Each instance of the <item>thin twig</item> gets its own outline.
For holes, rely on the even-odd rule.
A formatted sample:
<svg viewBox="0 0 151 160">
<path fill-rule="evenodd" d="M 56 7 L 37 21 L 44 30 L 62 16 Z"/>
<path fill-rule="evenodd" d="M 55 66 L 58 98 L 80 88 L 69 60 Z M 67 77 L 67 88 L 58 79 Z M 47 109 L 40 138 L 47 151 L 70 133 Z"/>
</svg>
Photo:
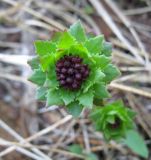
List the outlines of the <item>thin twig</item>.
<svg viewBox="0 0 151 160">
<path fill-rule="evenodd" d="M 141 40 L 138 35 L 134 28 L 132 26 L 130 21 L 115 4 L 112 0 L 106 0 L 106 2 L 114 12 L 115 14 L 116 12 L 116 14 L 124 24 L 130 31 L 133 36 L 135 39 L 137 43 L 145 57 L 146 63 L 147 65 L 149 62 L 149 58 L 147 53 L 146 52 L 145 47 L 141 41 Z"/>
<path fill-rule="evenodd" d="M 20 142 L 24 144 L 25 143 L 26 145 L 26 143 L 31 141 L 39 137 L 48 133 L 52 131 L 59 126 L 67 122 L 73 118 L 71 117 L 73 116 L 69 115 L 67 116 L 54 124 L 42 130 L 31 136 L 27 138 L 26 138 L 22 141 Z M 14 148 L 10 151 L 12 151 L 16 148 Z M 2 154 L 0 151 L 0 156 Z M 5 151 L 4 149 L 3 153 Z M 9 149 L 11 148 L 6 148 Z"/>
<path fill-rule="evenodd" d="M 146 97 L 151 98 L 151 93 L 146 91 L 145 91 L 132 87 L 121 84 L 120 84 L 113 82 L 109 85 L 109 87 L 114 88 L 125 91 L 140 95 Z"/>
<path fill-rule="evenodd" d="M 98 13 L 102 18 L 108 25 L 116 35 L 127 47 L 132 53 L 135 56 L 139 63 L 145 65 L 145 63 L 141 56 L 138 53 L 132 46 L 129 42 L 122 34 L 117 26 L 113 21 L 111 17 L 107 11 L 105 9 L 100 1 L 96 0 L 89 0 L 93 6 L 94 6 Z"/>
<path fill-rule="evenodd" d="M 150 12 L 151 12 L 151 6 L 147 7 L 145 7 L 133 9 L 124 10 L 123 13 L 128 16 L 136 15 L 143 14 Z"/>
<path fill-rule="evenodd" d="M 4 54 L 0 53 L 0 61 L 13 64 L 18 65 L 29 66 L 27 63 L 27 61 L 33 57 L 34 56 L 22 55 L 18 55 Z"/>
<path fill-rule="evenodd" d="M 33 9 L 30 8 L 22 5 L 21 3 L 13 1 L 14 0 L 2 0 L 5 2 L 9 4 L 14 6 L 18 6 L 18 4 L 21 8 L 21 9 L 34 16 L 37 18 L 41 19 L 47 23 L 48 23 L 53 26 L 59 29 L 60 30 L 64 30 L 65 28 L 63 25 L 51 19 L 46 16 L 45 16 L 38 12 L 33 10 Z"/>
<path fill-rule="evenodd" d="M 7 131 L 7 132 L 18 140 L 20 141 L 20 143 L 24 142 L 24 138 L 22 137 L 15 131 L 11 128 L 4 122 L 1 120 L 0 121 L 0 126 Z M 35 148 L 31 148 L 33 149 L 31 150 L 40 156 L 46 159 L 47 160 L 51 160 L 51 159 L 39 150 Z M 0 155 L 1 157 L 5 154 L 2 154 L 2 151 Z M 13 152 L 13 149 L 16 149 L 12 147 L 13 148 L 8 150 L 10 151 L 11 149 Z M 19 151 L 23 151 L 19 148 L 18 149 Z M 25 153 L 29 153 L 30 152 L 25 152 L 25 149 L 24 151 Z M 41 159 L 43 158 L 38 158 Z M 29 144 L 28 142 L 27 144 Z"/>
</svg>

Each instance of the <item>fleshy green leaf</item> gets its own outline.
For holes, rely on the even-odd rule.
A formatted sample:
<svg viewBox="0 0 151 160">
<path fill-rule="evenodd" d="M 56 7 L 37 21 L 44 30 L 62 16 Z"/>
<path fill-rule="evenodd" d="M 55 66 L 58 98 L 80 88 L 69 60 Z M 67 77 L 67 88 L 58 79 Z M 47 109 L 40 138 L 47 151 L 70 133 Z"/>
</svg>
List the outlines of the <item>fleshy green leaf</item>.
<svg viewBox="0 0 151 160">
<path fill-rule="evenodd" d="M 74 145 L 70 145 L 68 148 L 69 151 L 73 153 L 80 154 L 81 156 L 83 149 L 80 145 L 76 144 L 72 144 Z"/>
<path fill-rule="evenodd" d="M 44 87 L 55 89 L 57 89 L 59 85 L 59 84 L 55 77 L 52 77 L 50 81 L 50 79 L 46 79 L 45 84 L 44 82 Z"/>
<path fill-rule="evenodd" d="M 71 48 L 69 47 L 75 43 L 75 42 L 74 38 L 69 34 L 71 33 L 65 32 L 64 32 L 62 36 L 58 45 L 59 48 L 64 48 L 62 49 Z"/>
<path fill-rule="evenodd" d="M 98 69 L 97 71 L 96 69 L 94 80 L 95 78 L 95 82 L 100 82 L 105 76 L 105 75 L 102 71 Z"/>
<path fill-rule="evenodd" d="M 78 117 L 82 111 L 83 110 L 83 106 L 81 105 L 76 101 L 75 101 L 71 103 L 67 106 L 67 111 L 72 115 L 75 117 Z"/>
<path fill-rule="evenodd" d="M 69 51 L 71 53 L 73 53 L 71 54 L 77 56 L 77 55 L 81 57 L 81 59 L 82 57 L 85 63 L 85 59 L 89 56 L 88 50 L 81 44 L 75 44 L 72 46 L 71 47 Z"/>
<path fill-rule="evenodd" d="M 108 42 L 104 42 L 103 44 L 103 48 L 102 49 L 101 54 L 104 54 L 106 56 L 111 56 L 112 50 L 112 44 Z"/>
<path fill-rule="evenodd" d="M 46 87 L 51 88 L 57 88 L 59 85 L 56 75 L 55 68 L 56 67 L 52 66 L 48 69 L 50 69 L 47 74 L 48 79 L 47 80 L 45 84 Z"/>
<path fill-rule="evenodd" d="M 63 105 L 63 100 L 62 102 L 60 95 L 59 97 L 58 92 L 59 91 L 55 90 L 50 89 L 48 92 L 47 97 L 47 106 L 58 105 Z"/>
<path fill-rule="evenodd" d="M 88 80 L 84 83 L 82 87 L 83 87 L 83 93 L 87 92 L 91 86 L 92 86 L 96 83 L 102 81 L 105 76 L 105 74 L 99 69 L 95 70 L 97 69 L 91 68 L 91 70 Z"/>
<path fill-rule="evenodd" d="M 115 122 L 115 116 L 109 116 L 107 119 L 107 124 L 109 121 L 110 124 L 114 124 Z"/>
<path fill-rule="evenodd" d="M 85 93 L 82 93 L 78 98 L 80 104 L 86 107 L 92 108 L 93 106 L 93 96 L 94 98 L 93 90 L 91 89 L 89 89 L 89 91 Z"/>
<path fill-rule="evenodd" d="M 46 55 L 41 57 L 40 60 L 43 71 L 46 71 L 48 67 L 51 67 L 51 64 L 54 64 L 54 60 L 55 60 L 54 56 L 53 56 L 49 54 Z"/>
<path fill-rule="evenodd" d="M 39 69 L 35 69 L 32 75 L 31 74 L 31 78 L 30 76 L 28 80 L 38 85 L 43 85 L 46 79 L 46 75 L 43 71 Z"/>
<path fill-rule="evenodd" d="M 31 67 L 33 69 L 38 69 L 39 67 L 39 61 L 38 57 L 35 57 L 33 58 L 27 62 Z"/>
<path fill-rule="evenodd" d="M 88 39 L 85 43 L 85 46 L 92 55 L 92 53 L 95 54 L 99 54 L 101 51 L 102 45 L 102 41 L 103 43 L 104 37 L 102 35 L 92 38 Z"/>
<path fill-rule="evenodd" d="M 87 92 L 89 89 L 93 84 L 94 83 L 90 80 L 87 80 L 83 86 L 83 89 L 84 87 L 83 93 Z"/>
<path fill-rule="evenodd" d="M 103 55 L 99 56 L 95 55 L 97 56 L 93 56 L 94 61 L 95 60 L 97 67 L 101 67 L 99 68 L 104 69 L 104 66 L 105 68 L 107 64 L 111 61 L 110 58 Z"/>
<path fill-rule="evenodd" d="M 36 92 L 36 99 L 43 100 L 47 99 L 46 98 L 47 89 L 44 87 L 39 87 Z"/>
<path fill-rule="evenodd" d="M 95 107 L 94 111 L 93 109 L 92 112 L 90 113 L 90 117 L 94 122 L 99 119 L 100 119 L 101 111 L 103 110 L 100 110 L 100 107 Z"/>
<path fill-rule="evenodd" d="M 105 82 L 107 83 L 111 81 L 116 78 L 116 77 L 120 75 L 120 71 L 116 68 L 118 67 L 113 66 L 115 65 L 110 64 L 105 67 L 103 72 L 105 73 L 106 77 L 104 79 Z"/>
<path fill-rule="evenodd" d="M 128 131 L 127 130 L 126 139 L 124 141 L 124 142 L 130 149 L 139 155 L 145 158 L 148 158 L 148 154 L 149 155 L 147 147 L 143 139 L 136 131 L 132 130 Z"/>
<path fill-rule="evenodd" d="M 35 41 L 35 46 L 36 52 L 39 56 L 43 56 L 49 53 L 51 53 L 55 52 L 56 48 L 56 47 L 55 43 L 54 43 L 50 41 L 41 41 L 37 40 L 39 41 Z"/>
<path fill-rule="evenodd" d="M 84 42 L 86 39 L 86 37 L 83 26 L 82 25 L 79 20 L 78 22 L 77 22 L 70 27 L 69 31 L 72 35 L 73 36 L 74 36 L 76 40 L 80 42 Z"/>
<path fill-rule="evenodd" d="M 60 90 L 61 94 L 61 97 L 65 104 L 66 105 L 67 105 L 73 101 L 74 101 L 75 97 L 75 93 L 68 90 L 62 89 Z"/>
<path fill-rule="evenodd" d="M 136 116 L 136 112 L 133 111 L 129 109 L 127 110 L 130 117 L 133 118 Z"/>
<path fill-rule="evenodd" d="M 105 74 L 99 69 L 95 70 L 92 70 L 88 79 L 84 84 L 83 86 L 84 90 L 83 88 L 83 93 L 88 92 L 89 88 L 95 84 L 93 83 L 96 83 L 102 81 L 105 76 Z"/>
<path fill-rule="evenodd" d="M 94 89 L 95 93 L 94 92 L 95 97 L 100 99 L 101 97 L 101 99 L 106 98 L 110 97 L 109 96 L 109 94 L 105 86 L 106 85 L 100 84 L 102 83 L 98 83 L 94 85 Z"/>
</svg>

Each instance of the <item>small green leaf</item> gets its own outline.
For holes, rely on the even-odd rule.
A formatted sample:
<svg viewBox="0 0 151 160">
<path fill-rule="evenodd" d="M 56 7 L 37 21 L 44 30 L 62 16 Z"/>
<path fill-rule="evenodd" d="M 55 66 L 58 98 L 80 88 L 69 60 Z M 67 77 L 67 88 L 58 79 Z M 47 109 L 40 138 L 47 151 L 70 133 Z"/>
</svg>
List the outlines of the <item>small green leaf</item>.
<svg viewBox="0 0 151 160">
<path fill-rule="evenodd" d="M 54 64 L 55 59 L 54 56 L 53 56 L 49 54 L 45 55 L 40 58 L 41 65 L 44 72 L 45 71 L 49 68 L 47 67 L 51 67 L 51 64 Z"/>
<path fill-rule="evenodd" d="M 92 70 L 88 79 L 83 85 L 83 89 L 84 87 L 83 92 L 83 93 L 87 92 L 91 86 L 95 85 L 93 84 L 101 81 L 102 81 L 105 76 L 105 74 L 99 69 L 95 70 Z"/>
<path fill-rule="evenodd" d="M 91 80 L 87 80 L 84 84 L 83 86 L 84 88 L 83 93 L 87 92 L 89 89 L 93 84 Z"/>
<path fill-rule="evenodd" d="M 47 89 L 44 87 L 39 87 L 36 92 L 36 99 L 43 100 L 47 99 L 46 98 Z"/>
<path fill-rule="evenodd" d="M 95 55 L 96 56 L 93 56 L 94 61 L 95 60 L 97 67 L 101 67 L 99 68 L 103 69 L 107 66 L 105 65 L 109 65 L 107 64 L 112 60 L 110 58 L 103 55 L 99 56 Z"/>
<path fill-rule="evenodd" d="M 83 109 L 83 106 L 81 105 L 76 101 L 73 102 L 68 105 L 67 106 L 67 110 L 72 116 L 77 117 L 79 116 Z"/>
<path fill-rule="evenodd" d="M 50 66 L 50 69 L 47 74 L 48 79 L 47 80 L 45 84 L 46 87 L 51 88 L 57 88 L 59 85 L 59 83 L 57 79 L 55 69 L 53 65 L 51 68 Z"/>
<path fill-rule="evenodd" d="M 80 21 L 77 22 L 70 27 L 69 31 L 72 35 L 73 36 L 74 36 L 76 40 L 80 42 L 84 42 L 86 40 L 86 36 L 84 30 L 84 29 Z"/>
<path fill-rule="evenodd" d="M 60 96 L 59 97 L 58 92 L 59 91 L 50 89 L 48 92 L 47 97 L 47 106 L 58 105 L 63 105 L 63 102 Z"/>
<path fill-rule="evenodd" d="M 120 75 L 120 72 L 117 67 L 111 64 L 110 64 L 105 67 L 103 72 L 104 72 L 106 76 L 105 75 L 104 81 L 107 83 L 111 81 L 116 78 L 116 77 Z"/>
<path fill-rule="evenodd" d="M 33 69 L 38 69 L 39 67 L 39 58 L 37 57 L 35 57 L 33 58 L 27 62 L 31 67 Z"/>
<path fill-rule="evenodd" d="M 101 99 L 106 98 L 110 97 L 109 96 L 109 93 L 106 88 L 105 85 L 101 84 L 102 83 L 98 83 L 94 85 L 94 90 L 95 92 L 94 93 L 95 97 L 100 99 L 101 97 Z"/>
<path fill-rule="evenodd" d="M 105 74 L 99 69 L 94 72 L 96 72 L 95 75 L 94 80 L 95 78 L 95 82 L 100 82 L 104 77 L 105 79 Z"/>
<path fill-rule="evenodd" d="M 62 49 L 71 48 L 69 47 L 75 43 L 75 42 L 74 38 L 69 34 L 71 33 L 65 32 L 64 32 L 62 36 L 58 45 L 59 48 L 64 48 Z"/>
<path fill-rule="evenodd" d="M 88 50 L 82 45 L 84 44 L 78 44 L 80 43 L 72 45 L 69 51 L 69 53 L 73 53 L 71 54 L 76 56 L 79 55 L 82 59 L 83 57 L 83 59 L 85 63 L 85 59 L 89 56 Z"/>
<path fill-rule="evenodd" d="M 149 155 L 147 147 L 143 139 L 137 132 L 133 130 L 129 130 L 126 135 L 126 140 L 125 138 L 124 142 L 130 149 L 139 155 L 145 158 L 148 158 L 148 154 Z"/>
<path fill-rule="evenodd" d="M 56 88 L 60 85 L 59 84 L 55 77 L 50 78 L 52 79 L 46 79 L 45 84 L 44 82 L 44 87 L 55 89 L 58 89 Z"/>
<path fill-rule="evenodd" d="M 74 145 L 70 145 L 68 148 L 69 151 L 73 153 L 80 154 L 81 156 L 83 149 L 80 145 L 76 144 L 72 144 Z"/>
<path fill-rule="evenodd" d="M 101 54 L 104 54 L 106 56 L 111 56 L 112 50 L 112 44 L 108 42 L 104 42 L 103 44 L 103 48 L 102 49 Z"/>
<path fill-rule="evenodd" d="M 28 80 L 38 85 L 43 85 L 46 79 L 46 75 L 45 74 L 42 70 L 38 69 L 35 69 L 32 75 L 30 75 L 32 76 L 28 78 Z"/>
<path fill-rule="evenodd" d="M 136 116 L 136 112 L 133 111 L 129 109 L 127 109 L 128 115 L 132 118 L 134 118 Z"/>
<path fill-rule="evenodd" d="M 101 112 L 100 107 L 95 107 L 90 114 L 90 118 L 95 122 L 99 119 L 100 119 Z"/>
<path fill-rule="evenodd" d="M 87 107 L 92 108 L 93 106 L 93 98 L 94 96 L 93 91 L 94 90 L 90 89 L 85 93 L 83 93 L 78 97 L 79 103 L 85 107 Z"/>
<path fill-rule="evenodd" d="M 39 56 L 43 56 L 49 53 L 51 53 L 55 52 L 56 48 L 56 47 L 55 43 L 53 43 L 49 41 L 41 41 L 37 40 L 39 41 L 35 41 L 35 46 L 36 52 Z"/>
<path fill-rule="evenodd" d="M 102 45 L 102 41 L 103 43 L 104 37 L 102 35 L 92 38 L 88 39 L 85 43 L 85 46 L 92 55 L 92 53 L 95 54 L 99 54 L 101 51 Z"/>
<path fill-rule="evenodd" d="M 62 100 L 64 101 L 65 105 L 67 105 L 73 101 L 74 101 L 75 97 L 75 93 L 68 90 L 62 89 L 60 91 Z"/>
<path fill-rule="evenodd" d="M 113 115 L 114 116 L 110 116 L 107 118 L 107 122 L 111 123 L 109 124 L 114 124 L 115 122 L 115 116 Z"/>
</svg>

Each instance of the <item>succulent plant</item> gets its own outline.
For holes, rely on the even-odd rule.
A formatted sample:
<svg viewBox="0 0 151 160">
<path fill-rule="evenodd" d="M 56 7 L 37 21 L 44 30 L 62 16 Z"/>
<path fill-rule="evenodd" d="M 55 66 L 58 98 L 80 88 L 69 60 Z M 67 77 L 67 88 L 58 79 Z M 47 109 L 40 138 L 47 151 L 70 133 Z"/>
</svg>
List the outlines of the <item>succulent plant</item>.
<svg viewBox="0 0 151 160">
<path fill-rule="evenodd" d="M 119 139 L 125 136 L 128 130 L 130 130 L 134 128 L 133 117 L 134 119 L 135 114 L 132 110 L 127 107 L 124 106 L 122 102 L 123 101 L 116 101 L 100 108 L 95 108 L 91 114 L 91 117 L 94 122 L 95 122 L 96 130 L 101 131 L 102 131 L 104 135 L 107 140 L 114 139 L 118 140 Z"/>
<path fill-rule="evenodd" d="M 113 79 L 119 75 L 119 71 L 111 62 L 111 45 L 105 41 L 103 35 L 96 36 L 90 37 L 85 34 L 84 29 L 79 20 L 69 28 L 71 29 L 60 32 L 56 32 L 52 37 L 50 41 L 36 41 L 35 46 L 37 57 L 30 61 L 29 63 L 34 70 L 33 75 L 28 79 L 39 86 L 37 90 L 37 98 L 43 100 L 47 100 L 47 106 L 56 105 L 65 106 L 70 113 L 74 115 L 79 115 L 84 107 L 92 108 L 94 100 L 97 99 L 101 100 L 101 99 L 109 97 L 109 94 L 106 87 Z"/>
</svg>

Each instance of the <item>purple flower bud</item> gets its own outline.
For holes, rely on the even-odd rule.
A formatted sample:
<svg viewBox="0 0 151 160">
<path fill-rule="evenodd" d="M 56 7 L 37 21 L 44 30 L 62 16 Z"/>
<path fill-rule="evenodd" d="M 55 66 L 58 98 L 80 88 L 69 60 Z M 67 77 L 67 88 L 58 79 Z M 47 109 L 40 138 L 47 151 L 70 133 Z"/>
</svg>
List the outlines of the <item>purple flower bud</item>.
<svg viewBox="0 0 151 160">
<path fill-rule="evenodd" d="M 59 78 L 60 76 L 60 79 L 65 79 L 65 76 L 62 74 L 60 74 Z"/>
<path fill-rule="evenodd" d="M 70 66 L 70 62 L 69 61 L 65 61 L 64 64 L 65 67 L 69 67 Z"/>
<path fill-rule="evenodd" d="M 73 68 L 69 68 L 68 70 L 68 74 L 71 75 L 75 72 L 74 71 Z"/>
<path fill-rule="evenodd" d="M 67 83 L 71 84 L 73 80 L 71 79 L 73 78 L 68 77 L 66 80 Z"/>
<path fill-rule="evenodd" d="M 74 67 L 77 69 L 78 69 L 82 66 L 78 63 L 76 63 Z"/>
<path fill-rule="evenodd" d="M 75 76 L 75 77 L 77 80 L 81 80 L 82 77 L 80 73 L 77 73 Z"/>
<path fill-rule="evenodd" d="M 61 80 L 60 83 L 61 85 L 65 85 L 66 84 L 65 80 Z"/>
<path fill-rule="evenodd" d="M 67 71 L 67 69 L 66 68 L 62 68 L 61 71 L 62 73 L 66 73 Z"/>
<path fill-rule="evenodd" d="M 78 87 L 79 86 L 75 83 L 72 84 L 73 89 L 77 89 Z"/>
</svg>

